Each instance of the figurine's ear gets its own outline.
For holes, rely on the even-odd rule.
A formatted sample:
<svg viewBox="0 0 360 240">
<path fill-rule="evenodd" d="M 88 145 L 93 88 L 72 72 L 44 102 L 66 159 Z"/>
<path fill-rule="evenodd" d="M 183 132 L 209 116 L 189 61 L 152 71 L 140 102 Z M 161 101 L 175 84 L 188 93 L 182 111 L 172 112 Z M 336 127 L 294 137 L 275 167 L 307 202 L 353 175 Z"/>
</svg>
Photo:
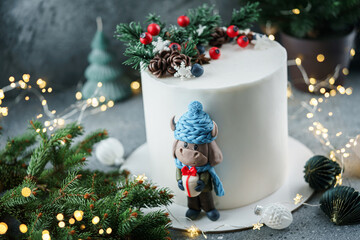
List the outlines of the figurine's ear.
<svg viewBox="0 0 360 240">
<path fill-rule="evenodd" d="M 171 119 L 170 126 L 172 131 L 175 131 L 176 127 L 175 121 L 175 117 L 174 115 Z"/>
<path fill-rule="evenodd" d="M 213 129 L 211 133 L 212 135 L 212 137 L 216 137 L 218 134 L 218 127 L 216 123 L 215 122 L 214 120 L 213 123 Z"/>
<path fill-rule="evenodd" d="M 180 140 L 175 140 L 173 144 L 173 148 L 172 153 L 173 151 L 173 157 L 176 158 L 176 148 L 177 144 L 179 141 Z"/>
<path fill-rule="evenodd" d="M 223 157 L 222 153 L 220 149 L 215 141 L 213 141 L 208 144 L 208 161 L 209 161 L 211 166 L 214 166 L 222 162 L 223 158 Z"/>
</svg>

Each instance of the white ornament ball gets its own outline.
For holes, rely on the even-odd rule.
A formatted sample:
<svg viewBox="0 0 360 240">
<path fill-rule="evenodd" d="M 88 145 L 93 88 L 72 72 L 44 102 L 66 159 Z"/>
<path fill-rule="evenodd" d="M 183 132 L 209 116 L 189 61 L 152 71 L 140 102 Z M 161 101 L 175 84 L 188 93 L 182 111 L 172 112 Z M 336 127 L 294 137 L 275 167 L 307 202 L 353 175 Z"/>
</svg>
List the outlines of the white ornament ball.
<svg viewBox="0 0 360 240">
<path fill-rule="evenodd" d="M 124 155 L 124 148 L 122 144 L 118 139 L 114 138 L 110 138 L 103 140 L 97 145 L 96 149 L 95 154 L 98 160 L 105 165 L 111 166 L 112 165 L 119 165 L 123 163 L 124 161 L 123 157 Z"/>
<path fill-rule="evenodd" d="M 293 219 L 291 211 L 286 207 L 283 205 L 279 203 L 274 203 L 264 207 L 260 206 L 256 206 L 254 211 L 256 215 L 262 216 L 261 217 L 261 222 L 265 224 L 267 226 L 273 229 L 282 229 L 286 228 L 292 223 Z"/>
</svg>

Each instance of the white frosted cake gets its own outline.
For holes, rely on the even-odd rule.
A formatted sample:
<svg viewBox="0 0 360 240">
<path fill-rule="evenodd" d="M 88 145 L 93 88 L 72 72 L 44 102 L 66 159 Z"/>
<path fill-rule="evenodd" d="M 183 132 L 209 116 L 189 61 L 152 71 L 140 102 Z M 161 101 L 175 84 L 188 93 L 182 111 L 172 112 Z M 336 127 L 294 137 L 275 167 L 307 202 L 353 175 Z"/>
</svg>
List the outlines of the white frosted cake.
<svg viewBox="0 0 360 240">
<path fill-rule="evenodd" d="M 154 181 L 160 185 L 169 187 L 175 194 L 175 202 L 182 205 L 186 206 L 186 196 L 178 187 L 176 180 L 172 146 L 174 139 L 174 134 L 169 125 L 170 118 L 175 115 L 175 121 L 186 112 L 189 103 L 196 100 L 202 103 L 204 109 L 217 124 L 219 131 L 216 141 L 223 153 L 223 162 L 215 168 L 224 186 L 225 196 L 215 198 L 215 204 L 218 209 L 228 209 L 240 207 L 264 198 L 274 192 L 283 184 L 287 171 L 287 141 L 288 137 L 287 116 L 287 99 L 286 95 L 287 81 L 287 57 L 285 49 L 276 42 L 270 42 L 266 48 L 254 49 L 254 45 L 243 48 L 231 43 L 225 44 L 221 47 L 221 57 L 217 60 L 212 60 L 210 64 L 203 65 L 204 73 L 201 77 L 182 80 L 171 76 L 158 78 L 145 69 L 141 73 L 147 141 L 150 152 L 148 164 Z"/>
</svg>

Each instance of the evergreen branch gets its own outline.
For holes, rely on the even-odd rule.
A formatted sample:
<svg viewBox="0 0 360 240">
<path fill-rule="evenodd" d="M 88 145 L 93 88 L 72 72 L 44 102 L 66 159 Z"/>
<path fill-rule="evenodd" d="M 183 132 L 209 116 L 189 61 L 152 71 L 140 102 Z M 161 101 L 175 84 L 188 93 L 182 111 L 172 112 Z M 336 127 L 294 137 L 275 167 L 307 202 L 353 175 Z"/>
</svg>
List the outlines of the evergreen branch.
<svg viewBox="0 0 360 240">
<path fill-rule="evenodd" d="M 78 144 L 73 147 L 72 149 L 73 149 L 75 154 L 79 154 L 80 153 L 86 155 L 84 156 L 88 156 L 91 154 L 92 150 L 92 146 L 96 143 L 100 142 L 102 140 L 107 138 L 108 136 L 108 134 L 106 130 L 99 130 L 97 131 L 92 133 L 85 137 L 85 139 Z"/>
<path fill-rule="evenodd" d="M 166 25 L 165 23 L 161 21 L 161 17 L 160 16 L 153 13 L 149 13 L 147 17 L 146 16 L 146 20 L 145 23 L 148 24 L 155 23 L 159 25 L 160 26 L 160 30 L 161 30 L 165 29 Z"/>
<path fill-rule="evenodd" d="M 38 133 L 38 135 L 42 138 L 44 142 L 46 142 L 48 138 L 46 133 L 42 131 L 43 129 L 43 128 L 42 124 L 38 121 L 33 122 L 31 119 L 30 124 L 33 130 L 35 130 L 36 133 Z"/>
<path fill-rule="evenodd" d="M 143 33 L 144 32 L 140 24 L 141 23 L 131 22 L 129 24 L 121 23 L 116 26 L 115 37 L 122 42 L 131 43 L 139 42 L 139 38 L 142 32 Z"/>
<path fill-rule="evenodd" d="M 193 57 L 194 57 L 198 54 L 197 47 L 196 49 L 197 42 L 193 41 L 195 40 L 191 40 L 187 42 L 182 44 L 181 49 L 181 53 L 182 53 L 192 58 Z"/>
<path fill-rule="evenodd" d="M 247 4 L 238 10 L 234 9 L 233 11 L 231 20 L 229 25 L 234 25 L 238 27 L 240 29 L 244 29 L 252 27 L 252 23 L 257 21 L 259 17 L 259 12 L 260 12 L 259 8 L 259 4 L 258 2 L 250 3 L 248 2 Z"/>
<path fill-rule="evenodd" d="M 139 42 L 133 44 L 128 46 L 124 53 L 125 56 L 130 57 L 123 63 L 126 65 L 131 65 L 135 69 L 139 69 L 140 65 L 142 69 L 148 68 L 147 67 L 150 62 L 150 60 L 154 58 L 153 47 L 152 45 L 144 45 Z"/>
</svg>

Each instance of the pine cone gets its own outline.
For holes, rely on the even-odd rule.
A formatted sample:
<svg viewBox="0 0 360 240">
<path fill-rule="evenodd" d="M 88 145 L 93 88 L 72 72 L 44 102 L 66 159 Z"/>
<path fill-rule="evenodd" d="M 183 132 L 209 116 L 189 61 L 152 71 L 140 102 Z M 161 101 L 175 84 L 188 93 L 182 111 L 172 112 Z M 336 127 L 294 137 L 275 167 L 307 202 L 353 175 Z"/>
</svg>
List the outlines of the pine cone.
<svg viewBox="0 0 360 240">
<path fill-rule="evenodd" d="M 197 55 L 197 59 L 196 57 L 195 63 L 197 63 L 201 65 L 208 64 L 210 63 L 211 58 L 206 57 L 205 54 L 200 54 L 202 55 Z"/>
<path fill-rule="evenodd" d="M 230 41 L 230 37 L 229 37 L 224 29 L 220 27 L 217 27 L 213 33 L 211 34 L 212 38 L 209 42 L 209 43 L 210 46 L 221 47 L 223 43 L 224 44 Z"/>
<path fill-rule="evenodd" d="M 162 51 L 162 52 L 156 55 L 150 62 L 148 66 L 149 71 L 154 75 L 159 78 L 160 77 L 164 74 L 165 74 L 168 66 L 167 61 L 167 60 L 170 55 L 170 51 Z"/>
<path fill-rule="evenodd" d="M 170 55 L 167 59 L 167 72 L 173 75 L 177 71 L 173 68 L 176 66 L 180 66 L 182 62 L 185 62 L 185 66 L 190 66 L 191 64 L 191 58 L 188 56 L 184 54 L 182 54 L 177 51 L 172 51 Z"/>
</svg>

